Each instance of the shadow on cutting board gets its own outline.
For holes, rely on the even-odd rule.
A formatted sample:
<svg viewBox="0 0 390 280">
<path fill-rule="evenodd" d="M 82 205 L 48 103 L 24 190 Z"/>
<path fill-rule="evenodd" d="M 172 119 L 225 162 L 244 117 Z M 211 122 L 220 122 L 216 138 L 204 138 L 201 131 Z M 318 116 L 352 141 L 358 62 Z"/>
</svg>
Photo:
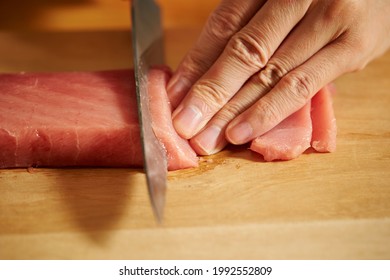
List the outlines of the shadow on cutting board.
<svg viewBox="0 0 390 280">
<path fill-rule="evenodd" d="M 61 236 L 65 238 L 75 235 L 100 247 L 104 247 L 112 237 L 113 232 L 119 229 L 125 229 L 141 227 L 152 227 L 156 225 L 150 205 L 146 186 L 144 173 L 140 170 L 127 168 L 125 169 L 109 168 L 19 168 L 0 170 L 0 236 L 13 235 L 17 236 L 28 235 L 34 236 L 43 241 L 49 236 Z M 4 257 L 11 252 L 2 251 Z"/>
<path fill-rule="evenodd" d="M 138 194 L 139 190 L 142 185 L 143 173 L 134 169 L 89 169 L 81 168 L 79 169 L 54 169 L 49 172 L 56 178 L 56 187 L 60 195 L 63 205 L 67 212 L 65 214 L 69 221 L 64 221 L 64 223 L 80 232 L 84 233 L 92 242 L 102 245 L 108 241 L 110 237 L 110 230 L 119 228 L 122 220 L 126 221 L 125 224 L 130 225 L 135 224 L 145 216 L 144 220 L 154 222 L 152 218 L 146 216 L 151 216 L 151 210 L 147 211 L 143 211 L 138 202 L 141 199 L 145 200 L 144 206 L 149 206 L 145 187 L 144 195 Z"/>
</svg>

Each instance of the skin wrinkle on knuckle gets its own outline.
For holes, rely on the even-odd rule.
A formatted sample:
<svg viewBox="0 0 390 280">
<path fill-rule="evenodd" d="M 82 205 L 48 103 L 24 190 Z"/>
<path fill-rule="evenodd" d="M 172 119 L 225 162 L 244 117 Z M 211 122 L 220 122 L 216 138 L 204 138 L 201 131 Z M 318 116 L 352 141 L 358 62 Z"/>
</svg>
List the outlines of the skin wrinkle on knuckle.
<svg viewBox="0 0 390 280">
<path fill-rule="evenodd" d="M 206 115 L 213 114 L 226 104 L 227 100 L 229 100 L 230 96 L 228 92 L 221 86 L 217 82 L 209 80 L 201 80 L 193 86 L 193 98 L 195 98 L 202 101 L 202 106 L 201 111 Z"/>
<path fill-rule="evenodd" d="M 194 49 L 189 53 L 188 54 L 186 58 L 183 62 L 180 68 L 183 76 L 184 74 L 186 78 L 191 81 L 195 81 L 197 79 L 207 70 L 207 66 L 201 58 L 202 57 L 200 52 L 199 51 Z"/>
<path fill-rule="evenodd" d="M 296 72 L 284 77 L 281 81 L 283 84 L 283 88 L 286 88 L 288 92 L 288 98 L 296 104 L 303 105 L 312 97 L 313 91 L 313 79 L 307 74 L 301 71 L 300 73 Z"/>
<path fill-rule="evenodd" d="M 257 82 L 262 84 L 265 88 L 269 90 L 273 88 L 282 78 L 288 71 L 283 67 L 279 65 L 281 64 L 275 63 L 268 63 L 266 67 L 257 74 Z"/>
<path fill-rule="evenodd" d="M 207 24 L 206 33 L 210 40 L 222 40 L 226 41 L 236 32 L 241 28 L 241 20 L 240 15 L 237 10 L 232 7 L 224 5 L 220 7 L 212 13 L 208 20 Z"/>
<path fill-rule="evenodd" d="M 251 32 L 237 32 L 231 39 L 229 43 L 227 48 L 229 57 L 238 61 L 242 65 L 254 71 L 261 69 L 265 66 L 268 61 L 268 53 L 266 49 L 259 41 L 254 34 L 251 34 Z"/>
<path fill-rule="evenodd" d="M 257 104 L 253 107 L 253 111 L 251 111 L 252 120 L 251 124 L 259 126 L 257 127 L 266 127 L 271 126 L 280 122 L 281 118 L 281 111 L 275 103 L 270 103 L 272 102 L 268 101 L 261 100 L 260 102 L 256 103 Z"/>
</svg>

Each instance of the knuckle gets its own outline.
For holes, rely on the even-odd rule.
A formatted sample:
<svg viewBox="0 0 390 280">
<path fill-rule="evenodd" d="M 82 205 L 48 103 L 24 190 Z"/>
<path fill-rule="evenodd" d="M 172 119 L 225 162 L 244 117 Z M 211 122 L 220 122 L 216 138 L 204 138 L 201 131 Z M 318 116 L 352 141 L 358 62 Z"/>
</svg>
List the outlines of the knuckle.
<svg viewBox="0 0 390 280">
<path fill-rule="evenodd" d="M 253 109 L 254 111 L 254 115 L 257 119 L 257 123 L 262 124 L 269 126 L 273 124 L 279 123 L 281 120 L 281 108 L 278 107 L 278 105 L 270 102 L 269 101 L 261 100 L 260 102 L 256 103 L 256 104 Z"/>
<path fill-rule="evenodd" d="M 229 94 L 218 82 L 210 80 L 201 80 L 193 86 L 193 91 L 198 99 L 202 100 L 205 108 L 202 108 L 206 114 L 211 113 L 211 114 L 225 105 L 230 98 Z"/>
<path fill-rule="evenodd" d="M 205 63 L 202 59 L 202 55 L 199 51 L 194 49 L 195 50 L 190 51 L 186 57 L 186 59 L 181 63 L 180 68 L 185 71 L 180 71 L 185 75 L 188 80 L 194 81 L 198 79 L 207 69 L 207 65 Z"/>
<path fill-rule="evenodd" d="M 288 99 L 292 100 L 298 104 L 304 105 L 312 96 L 313 90 L 313 84 L 312 80 L 308 74 L 302 72 L 298 73 L 296 72 L 284 77 L 281 82 L 283 82 L 283 88 L 286 88 L 289 94 Z"/>
<path fill-rule="evenodd" d="M 258 83 L 259 81 L 265 88 L 270 89 L 274 87 L 282 78 L 287 72 L 288 72 L 286 68 L 281 66 L 281 64 L 277 63 L 268 63 L 266 67 L 257 74 Z"/>
<path fill-rule="evenodd" d="M 266 49 L 259 40 L 256 35 L 249 32 L 239 32 L 234 35 L 231 39 L 229 43 L 228 50 L 229 51 L 228 55 L 234 59 L 235 59 L 241 64 L 250 69 L 258 70 L 264 67 L 268 61 L 269 57 L 268 53 Z"/>
<path fill-rule="evenodd" d="M 227 40 L 235 33 L 241 28 L 241 19 L 239 14 L 230 6 L 225 5 L 220 7 L 211 14 L 208 21 L 206 32 L 208 32 L 208 36 L 211 38 L 216 38 L 222 40 Z"/>
</svg>

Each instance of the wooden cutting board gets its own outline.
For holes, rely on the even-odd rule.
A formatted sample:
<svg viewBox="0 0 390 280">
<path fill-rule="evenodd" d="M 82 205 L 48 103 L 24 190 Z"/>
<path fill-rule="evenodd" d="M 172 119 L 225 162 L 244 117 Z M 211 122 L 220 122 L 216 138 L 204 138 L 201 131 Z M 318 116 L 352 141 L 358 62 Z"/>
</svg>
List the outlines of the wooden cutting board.
<svg viewBox="0 0 390 280">
<path fill-rule="evenodd" d="M 24 169 L 0 171 L 0 259 L 257 259 L 390 259 L 390 52 L 360 72 L 343 76 L 336 81 L 338 91 L 334 103 L 338 126 L 338 145 L 336 153 L 320 154 L 310 150 L 294 161 L 267 163 L 244 146 L 230 147 L 217 155 L 203 158 L 199 168 L 170 172 L 164 223 L 161 227 L 156 225 L 148 199 L 144 175 L 140 169 Z M 131 67 L 130 36 L 126 30 L 111 31 L 29 32 L 0 32 L 0 72 L 94 70 Z M 199 34 L 200 28 L 167 28 L 167 63 L 174 68 Z"/>
</svg>

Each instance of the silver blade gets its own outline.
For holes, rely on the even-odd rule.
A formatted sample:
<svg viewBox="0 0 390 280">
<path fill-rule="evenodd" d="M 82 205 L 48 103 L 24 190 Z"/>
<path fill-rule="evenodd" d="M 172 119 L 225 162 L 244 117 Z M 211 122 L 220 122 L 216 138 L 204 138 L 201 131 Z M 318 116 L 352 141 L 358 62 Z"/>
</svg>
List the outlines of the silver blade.
<svg viewBox="0 0 390 280">
<path fill-rule="evenodd" d="M 144 168 L 147 180 L 149 195 L 155 216 L 157 221 L 161 222 L 163 217 L 163 212 L 165 201 L 167 170 L 167 160 L 166 151 L 155 135 L 151 123 L 151 117 L 149 107 L 148 78 L 148 70 L 153 65 L 160 65 L 164 63 L 163 52 L 163 35 L 161 23 L 160 10 L 153 0 L 133 0 L 131 8 L 132 16 L 132 35 L 136 89 L 138 106 L 139 120 L 141 131 L 141 139 L 144 161 Z"/>
</svg>

